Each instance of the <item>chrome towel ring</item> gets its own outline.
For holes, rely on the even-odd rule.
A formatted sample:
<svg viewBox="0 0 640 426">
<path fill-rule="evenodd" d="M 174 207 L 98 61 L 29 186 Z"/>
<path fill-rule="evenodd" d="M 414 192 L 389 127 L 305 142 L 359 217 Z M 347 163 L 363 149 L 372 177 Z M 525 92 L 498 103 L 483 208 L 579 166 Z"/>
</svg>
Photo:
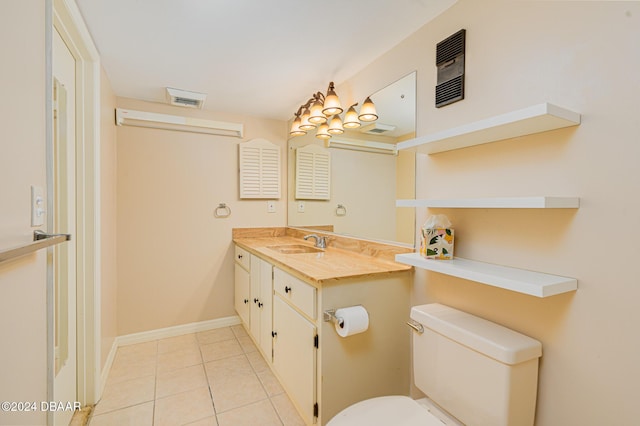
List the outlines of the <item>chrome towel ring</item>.
<svg viewBox="0 0 640 426">
<path fill-rule="evenodd" d="M 225 218 L 230 216 L 231 214 L 231 210 L 229 206 L 224 203 L 220 203 L 217 207 L 214 212 L 214 216 L 217 218 Z"/>
</svg>

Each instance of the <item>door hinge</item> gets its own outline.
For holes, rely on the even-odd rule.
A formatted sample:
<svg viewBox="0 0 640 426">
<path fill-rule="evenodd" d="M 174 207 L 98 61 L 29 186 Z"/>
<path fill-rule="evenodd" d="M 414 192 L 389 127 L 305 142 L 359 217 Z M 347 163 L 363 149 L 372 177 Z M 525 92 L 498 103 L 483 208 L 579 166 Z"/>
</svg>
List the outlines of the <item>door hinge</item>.
<svg viewBox="0 0 640 426">
<path fill-rule="evenodd" d="M 313 407 L 313 416 L 317 418 L 319 414 L 319 408 L 318 403 L 315 403 Z"/>
<path fill-rule="evenodd" d="M 319 337 L 317 333 L 314 337 L 314 346 L 315 348 L 319 348 Z"/>
</svg>

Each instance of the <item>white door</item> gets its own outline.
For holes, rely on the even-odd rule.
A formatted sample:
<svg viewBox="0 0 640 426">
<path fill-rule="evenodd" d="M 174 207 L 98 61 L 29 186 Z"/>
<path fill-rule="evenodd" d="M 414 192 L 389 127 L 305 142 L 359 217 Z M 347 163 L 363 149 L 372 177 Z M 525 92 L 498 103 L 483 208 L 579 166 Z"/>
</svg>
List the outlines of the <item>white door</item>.
<svg viewBox="0 0 640 426">
<path fill-rule="evenodd" d="M 73 404 L 77 399 L 76 311 L 76 190 L 76 176 L 75 93 L 75 60 L 59 34 L 54 29 L 53 54 L 53 75 L 54 79 L 53 108 L 54 113 L 53 122 L 54 129 L 52 162 L 49 177 L 52 181 L 48 186 L 49 209 L 47 226 L 49 233 L 63 233 L 72 235 L 71 241 L 54 246 L 48 262 L 48 279 L 53 282 L 54 294 L 54 318 L 48 318 L 54 324 L 54 374 L 53 401 Z M 74 411 L 68 410 L 54 411 L 54 425 L 68 425 Z"/>
</svg>

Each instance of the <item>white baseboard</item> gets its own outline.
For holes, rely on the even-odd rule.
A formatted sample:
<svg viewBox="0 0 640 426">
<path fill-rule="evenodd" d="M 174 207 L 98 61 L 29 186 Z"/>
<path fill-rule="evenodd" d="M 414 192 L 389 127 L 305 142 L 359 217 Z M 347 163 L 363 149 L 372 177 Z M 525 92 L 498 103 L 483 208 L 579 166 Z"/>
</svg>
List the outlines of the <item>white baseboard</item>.
<svg viewBox="0 0 640 426">
<path fill-rule="evenodd" d="M 239 316 L 231 316 L 207 321 L 185 324 L 176 326 L 119 336 L 116 338 L 117 346 L 122 346 L 147 342 L 160 339 L 220 328 L 236 325 L 241 323 Z"/>
<path fill-rule="evenodd" d="M 96 402 L 100 400 L 104 391 L 108 376 L 114 361 L 118 346 L 118 341 L 117 336 L 113 342 L 110 350 L 107 357 L 104 368 L 102 369 L 100 377 L 100 382 L 98 385 L 98 395 L 96 395 Z"/>
</svg>

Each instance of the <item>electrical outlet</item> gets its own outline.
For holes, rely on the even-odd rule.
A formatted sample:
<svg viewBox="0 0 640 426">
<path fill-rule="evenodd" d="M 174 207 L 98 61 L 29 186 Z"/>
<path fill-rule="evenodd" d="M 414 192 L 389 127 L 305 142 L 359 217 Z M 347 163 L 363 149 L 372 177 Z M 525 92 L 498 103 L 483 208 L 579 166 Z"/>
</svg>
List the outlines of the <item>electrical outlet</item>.
<svg viewBox="0 0 640 426">
<path fill-rule="evenodd" d="M 42 187 L 31 185 L 31 226 L 33 227 L 42 226 L 44 223 L 44 219 L 46 211 L 44 203 L 44 192 Z"/>
<path fill-rule="evenodd" d="M 268 201 L 267 202 L 267 211 L 270 213 L 275 213 L 276 211 L 275 201 L 270 200 Z"/>
<path fill-rule="evenodd" d="M 305 203 L 303 201 L 299 201 L 297 204 L 297 212 L 302 213 L 304 213 L 305 209 Z"/>
</svg>

